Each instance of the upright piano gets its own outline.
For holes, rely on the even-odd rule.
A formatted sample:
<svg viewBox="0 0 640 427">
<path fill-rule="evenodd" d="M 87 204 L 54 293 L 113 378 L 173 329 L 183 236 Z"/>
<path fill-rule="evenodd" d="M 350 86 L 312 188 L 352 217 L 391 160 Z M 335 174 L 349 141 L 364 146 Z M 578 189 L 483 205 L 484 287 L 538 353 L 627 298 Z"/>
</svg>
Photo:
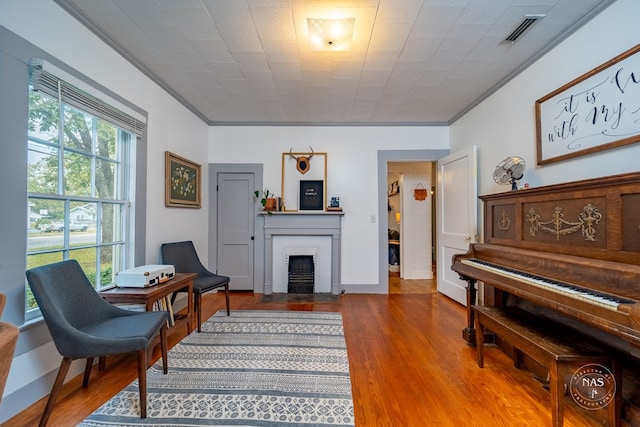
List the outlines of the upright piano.
<svg viewBox="0 0 640 427">
<path fill-rule="evenodd" d="M 632 382 L 639 383 L 637 368 L 640 357 L 640 172 L 480 196 L 484 209 L 484 243 L 470 245 L 467 253 L 454 255 L 451 268 L 467 283 L 468 316 L 463 338 L 473 345 L 476 341 L 471 305 L 476 303 L 477 282 L 484 282 L 484 305 L 517 304 L 588 334 L 604 346 L 631 359 L 633 369 L 624 373 L 633 375 Z"/>
</svg>

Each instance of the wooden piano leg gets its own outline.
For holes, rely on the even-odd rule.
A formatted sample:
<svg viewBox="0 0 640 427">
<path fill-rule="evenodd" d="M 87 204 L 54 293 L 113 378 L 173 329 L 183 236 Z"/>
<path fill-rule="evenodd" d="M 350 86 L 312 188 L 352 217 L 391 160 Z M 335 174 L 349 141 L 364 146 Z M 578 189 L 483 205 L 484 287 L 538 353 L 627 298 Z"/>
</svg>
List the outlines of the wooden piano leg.
<svg viewBox="0 0 640 427">
<path fill-rule="evenodd" d="M 555 361 L 549 364 L 549 385 L 552 414 L 552 426 L 557 427 L 562 427 L 563 423 L 564 397 L 564 382 L 561 373 L 565 371 L 564 363 L 560 368 L 561 362 Z"/>
<path fill-rule="evenodd" d="M 467 300 L 467 326 L 462 332 L 463 339 L 470 345 L 476 345 L 476 340 L 475 336 L 476 334 L 474 320 L 474 314 L 472 308 L 476 303 L 476 297 L 477 293 L 476 284 L 476 280 L 474 279 L 463 276 L 459 277 L 467 282 L 466 292 Z"/>
<path fill-rule="evenodd" d="M 621 423 L 622 407 L 622 376 L 621 367 L 617 360 L 612 357 L 611 364 L 611 368 L 616 385 L 616 390 L 613 402 L 609 403 L 607 416 L 608 420 L 608 425 L 616 427 L 620 427 Z"/>
<path fill-rule="evenodd" d="M 475 311 L 474 319 L 475 317 L 475 323 L 478 327 L 476 335 L 477 359 L 478 366 L 483 369 L 484 365 L 484 328 L 480 320 L 480 316 L 479 312 Z"/>
</svg>

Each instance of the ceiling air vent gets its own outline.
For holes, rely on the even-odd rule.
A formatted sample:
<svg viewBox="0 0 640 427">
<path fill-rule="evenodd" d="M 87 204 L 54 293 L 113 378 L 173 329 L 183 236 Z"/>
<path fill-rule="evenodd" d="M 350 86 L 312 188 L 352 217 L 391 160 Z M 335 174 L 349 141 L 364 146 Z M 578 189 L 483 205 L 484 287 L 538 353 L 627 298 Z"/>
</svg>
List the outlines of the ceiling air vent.
<svg viewBox="0 0 640 427">
<path fill-rule="evenodd" d="M 503 40 L 502 43 L 508 43 L 512 44 L 516 42 L 530 27 L 545 16 L 545 14 L 528 14 L 524 16 L 524 17 Z"/>
</svg>

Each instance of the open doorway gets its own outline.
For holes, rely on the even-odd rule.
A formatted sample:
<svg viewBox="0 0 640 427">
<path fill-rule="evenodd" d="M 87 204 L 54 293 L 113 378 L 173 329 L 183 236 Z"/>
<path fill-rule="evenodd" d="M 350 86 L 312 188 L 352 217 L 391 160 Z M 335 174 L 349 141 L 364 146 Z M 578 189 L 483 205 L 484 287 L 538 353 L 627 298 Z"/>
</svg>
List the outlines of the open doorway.
<svg viewBox="0 0 640 427">
<path fill-rule="evenodd" d="M 388 180 L 388 162 L 412 162 L 416 161 L 429 162 L 435 162 L 449 154 L 449 149 L 427 149 L 423 150 L 379 150 L 377 157 L 378 162 L 377 166 L 378 174 L 378 230 L 379 256 L 378 267 L 379 279 L 377 288 L 382 293 L 389 293 L 389 272 L 388 223 L 385 219 L 389 216 L 387 200 L 388 188 L 387 178 Z"/>
<path fill-rule="evenodd" d="M 437 293 L 435 266 L 435 201 L 436 163 L 429 161 L 388 161 L 387 166 L 387 193 L 388 265 L 388 293 L 393 294 L 420 293 Z"/>
</svg>

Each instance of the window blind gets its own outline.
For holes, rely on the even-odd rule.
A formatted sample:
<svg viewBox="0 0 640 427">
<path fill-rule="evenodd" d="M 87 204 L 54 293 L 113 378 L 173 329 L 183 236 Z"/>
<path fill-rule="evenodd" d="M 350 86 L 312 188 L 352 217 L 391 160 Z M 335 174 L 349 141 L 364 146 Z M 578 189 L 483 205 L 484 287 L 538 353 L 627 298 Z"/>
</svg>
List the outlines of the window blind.
<svg viewBox="0 0 640 427">
<path fill-rule="evenodd" d="M 61 101 L 94 115 L 141 137 L 145 127 L 145 123 L 132 116 L 65 81 L 43 69 L 41 65 L 31 65 L 30 70 L 30 77 L 33 90 L 45 93 Z"/>
</svg>

